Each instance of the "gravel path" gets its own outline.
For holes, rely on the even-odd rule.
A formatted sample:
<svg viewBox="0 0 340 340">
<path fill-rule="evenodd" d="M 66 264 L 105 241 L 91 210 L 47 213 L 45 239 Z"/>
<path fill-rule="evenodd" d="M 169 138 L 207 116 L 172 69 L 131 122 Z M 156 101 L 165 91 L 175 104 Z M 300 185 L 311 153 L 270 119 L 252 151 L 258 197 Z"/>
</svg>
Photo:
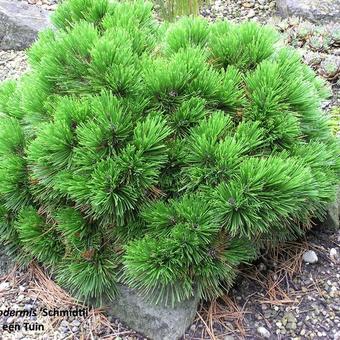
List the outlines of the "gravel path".
<svg viewBox="0 0 340 340">
<path fill-rule="evenodd" d="M 305 242 L 298 244 L 290 244 L 283 248 L 281 253 L 268 255 L 258 260 L 255 266 L 242 270 L 236 285 L 227 296 L 207 306 L 202 304 L 199 314 L 183 339 L 209 339 L 228 340 L 245 338 L 250 339 L 329 339 L 340 340 L 340 232 L 315 229 L 307 235 Z M 333 98 L 325 104 L 326 111 L 339 114 L 339 100 L 340 41 L 339 26 L 334 25 L 318 26 L 297 19 L 281 20 L 275 17 L 275 0 L 217 0 L 202 10 L 202 16 L 211 21 L 221 17 L 235 21 L 253 20 L 274 25 L 282 34 L 285 42 L 297 48 L 301 53 L 306 63 L 310 64 L 318 73 L 328 81 L 333 90 Z M 93 339 L 140 340 L 144 337 L 125 327 L 119 320 L 112 318 L 107 319 L 100 311 L 94 310 L 88 317 L 47 317 L 38 312 L 37 316 L 13 317 L 0 315 L 0 324 L 16 322 L 23 324 L 29 319 L 30 324 L 44 324 L 44 330 L 20 331 L 15 333 L 5 332 L 1 335 L 1 339 Z M 8 307 L 21 309 L 39 311 L 43 308 L 62 307 L 69 308 L 73 306 L 72 302 L 65 303 L 65 299 L 51 299 L 52 294 L 46 293 L 43 288 L 48 284 L 32 268 L 27 271 L 14 270 L 7 278 L 0 279 L 0 310 L 4 310 Z M 24 72 L 27 66 L 24 52 L 0 51 L 0 81 L 7 79 L 15 79 Z M 57 0 L 19 0 L 50 10 L 54 10 Z M 312 264 L 304 261 L 317 261 Z M 62 294 L 56 290 L 56 295 Z"/>
</svg>

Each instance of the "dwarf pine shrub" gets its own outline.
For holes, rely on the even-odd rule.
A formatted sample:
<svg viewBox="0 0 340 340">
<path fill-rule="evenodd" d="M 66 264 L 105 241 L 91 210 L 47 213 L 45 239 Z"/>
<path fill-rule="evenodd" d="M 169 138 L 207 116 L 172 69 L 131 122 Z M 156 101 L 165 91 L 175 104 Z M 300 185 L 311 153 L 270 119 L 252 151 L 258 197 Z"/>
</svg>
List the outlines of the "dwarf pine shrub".
<svg viewBox="0 0 340 340">
<path fill-rule="evenodd" d="M 235 25 L 224 21 L 211 24 L 202 19 L 185 18 L 171 25 L 158 25 L 152 16 L 152 6 L 144 1 L 126 2 L 110 2 L 106 0 L 68 0 L 61 5 L 52 18 L 56 28 L 45 31 L 29 51 L 30 71 L 17 82 L 7 81 L 0 86 L 0 186 L 1 244 L 23 264 L 35 259 L 52 270 L 60 284 L 82 299 L 115 298 L 117 281 L 126 284 L 154 302 L 173 304 L 197 294 L 206 300 L 221 295 L 233 282 L 238 265 L 253 260 L 262 248 L 299 237 L 309 228 L 313 219 L 323 217 L 327 204 L 334 199 L 336 185 L 339 181 L 339 145 L 331 133 L 327 117 L 321 110 L 321 101 L 328 96 L 327 88 L 291 49 L 279 47 L 277 34 L 269 28 L 250 22 Z"/>
</svg>

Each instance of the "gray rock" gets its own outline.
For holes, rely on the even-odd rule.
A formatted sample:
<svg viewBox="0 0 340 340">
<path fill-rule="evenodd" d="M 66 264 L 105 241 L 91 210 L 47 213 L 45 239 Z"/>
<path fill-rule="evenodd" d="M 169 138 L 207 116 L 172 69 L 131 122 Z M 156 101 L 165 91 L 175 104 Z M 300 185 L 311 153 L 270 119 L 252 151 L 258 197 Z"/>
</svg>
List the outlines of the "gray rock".
<svg viewBox="0 0 340 340">
<path fill-rule="evenodd" d="M 340 0 L 277 0 L 276 3 L 278 14 L 284 17 L 296 16 L 304 18 L 317 23 L 325 23 L 331 21 L 337 22 L 340 18 Z"/>
<path fill-rule="evenodd" d="M 146 302 L 134 291 L 122 285 L 118 286 L 119 292 L 117 299 L 110 303 L 107 308 L 107 313 L 119 318 L 132 328 L 150 338 L 154 340 L 174 340 L 179 338 L 184 334 L 186 329 L 191 325 L 197 310 L 199 299 L 196 297 L 182 303 L 178 304 L 174 308 L 158 305 L 153 305 Z"/>
<path fill-rule="evenodd" d="M 10 272 L 14 267 L 15 263 L 6 255 L 3 249 L 1 249 L 1 244 L 0 246 L 0 277 L 4 276 Z M 1 20 L 0 22 L 0 31 L 1 29 Z"/>
<path fill-rule="evenodd" d="M 328 206 L 327 214 L 325 219 L 322 223 L 322 226 L 326 228 L 334 230 L 338 230 L 340 227 L 339 219 L 340 217 L 340 188 L 339 186 L 337 193 L 336 199 L 333 203 Z"/>
<path fill-rule="evenodd" d="M 30 46 L 36 39 L 39 32 L 50 25 L 48 12 L 35 6 L 31 6 L 24 2 L 8 0 L 0 0 L 0 50 L 23 50 Z"/>
<path fill-rule="evenodd" d="M 264 338 L 270 338 L 270 333 L 265 327 L 261 326 L 257 328 L 257 330 L 258 334 L 262 336 Z"/>
<path fill-rule="evenodd" d="M 303 255 L 303 258 L 304 262 L 311 264 L 317 263 L 318 262 L 318 258 L 316 253 L 314 252 L 316 251 L 308 250 L 310 251 L 306 251 Z"/>
</svg>

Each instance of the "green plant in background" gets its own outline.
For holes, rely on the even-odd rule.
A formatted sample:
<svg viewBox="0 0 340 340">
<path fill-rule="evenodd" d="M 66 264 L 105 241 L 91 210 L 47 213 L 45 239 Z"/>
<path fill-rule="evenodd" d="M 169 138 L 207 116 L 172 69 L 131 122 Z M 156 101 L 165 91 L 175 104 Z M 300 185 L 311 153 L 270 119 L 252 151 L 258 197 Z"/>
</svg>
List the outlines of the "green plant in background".
<svg viewBox="0 0 340 340">
<path fill-rule="evenodd" d="M 203 5 L 209 3 L 209 0 L 155 0 L 155 3 L 159 9 L 161 14 L 164 19 L 172 21 L 179 16 L 190 15 L 197 16 L 200 10 Z"/>
<path fill-rule="evenodd" d="M 321 100 L 329 96 L 326 87 L 292 50 L 276 47 L 277 36 L 271 29 L 249 22 L 236 25 L 226 22 L 210 24 L 202 19 L 184 18 L 163 28 L 152 18 L 152 6 L 144 1 L 128 2 L 109 2 L 105 0 L 68 0 L 59 7 L 52 19 L 57 29 L 45 31 L 29 52 L 31 70 L 18 81 L 3 82 L 0 89 L 0 212 L 1 243 L 24 264 L 34 258 L 55 272 L 58 282 L 82 300 L 115 298 L 117 282 L 125 283 L 153 302 L 174 304 L 196 294 L 205 300 L 219 296 L 233 283 L 239 265 L 255 258 L 261 249 L 302 235 L 315 217 L 322 218 L 327 204 L 333 200 L 339 179 L 339 144 L 331 132 L 328 119 L 320 107 Z"/>
<path fill-rule="evenodd" d="M 339 135 L 340 131 L 340 107 L 338 106 L 336 106 L 332 108 L 330 112 L 330 126 L 332 131 L 334 135 Z"/>
</svg>

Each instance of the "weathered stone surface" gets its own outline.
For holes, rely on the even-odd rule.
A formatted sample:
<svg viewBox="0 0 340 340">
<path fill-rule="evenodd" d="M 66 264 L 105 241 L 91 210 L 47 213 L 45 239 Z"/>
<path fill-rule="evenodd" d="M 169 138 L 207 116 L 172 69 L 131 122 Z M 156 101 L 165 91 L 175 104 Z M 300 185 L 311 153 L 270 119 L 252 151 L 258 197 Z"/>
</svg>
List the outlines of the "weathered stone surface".
<svg viewBox="0 0 340 340">
<path fill-rule="evenodd" d="M 1 277 L 9 273 L 13 268 L 15 264 L 5 253 L 1 248 L 1 244 L 0 247 L 0 277 Z"/>
<path fill-rule="evenodd" d="M 187 328 L 191 325 L 197 310 L 199 299 L 197 298 L 193 298 L 178 305 L 174 308 L 152 305 L 146 302 L 135 292 L 125 286 L 119 285 L 119 295 L 115 301 L 111 302 L 107 310 L 109 314 L 119 318 L 130 327 L 143 334 L 153 340 L 175 340 L 181 337 Z"/>
<path fill-rule="evenodd" d="M 47 11 L 37 8 L 37 6 L 30 6 L 25 2 L 9 0 L 0 0 L 0 50 L 22 50 L 28 47 L 36 40 L 38 32 L 50 25 L 49 16 Z"/>
<path fill-rule="evenodd" d="M 339 21 L 340 17 L 340 0 L 276 0 L 277 8 L 279 15 L 284 16 L 282 17 L 296 16 L 304 18 L 314 22 L 320 22 Z"/>
<path fill-rule="evenodd" d="M 339 186 L 337 193 L 336 201 L 329 205 L 327 212 L 326 218 L 323 222 L 322 225 L 326 228 L 336 230 L 340 228 L 340 220 L 339 222 L 340 216 L 340 188 Z"/>
</svg>

